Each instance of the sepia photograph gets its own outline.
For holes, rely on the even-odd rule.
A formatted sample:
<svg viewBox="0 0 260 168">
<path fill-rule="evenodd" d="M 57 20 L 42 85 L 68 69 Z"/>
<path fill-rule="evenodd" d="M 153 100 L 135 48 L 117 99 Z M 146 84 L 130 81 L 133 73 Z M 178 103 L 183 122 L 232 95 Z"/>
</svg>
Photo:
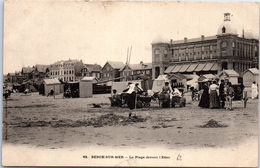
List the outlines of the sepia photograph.
<svg viewBox="0 0 260 168">
<path fill-rule="evenodd" d="M 163 1 L 106 1 L 74 0 L 6 0 L 4 4 L 3 47 L 3 58 L 2 137 L 2 166 L 120 166 L 135 167 L 139 166 L 162 167 L 258 167 L 258 92 L 259 70 L 259 2 L 205 2 Z"/>
</svg>

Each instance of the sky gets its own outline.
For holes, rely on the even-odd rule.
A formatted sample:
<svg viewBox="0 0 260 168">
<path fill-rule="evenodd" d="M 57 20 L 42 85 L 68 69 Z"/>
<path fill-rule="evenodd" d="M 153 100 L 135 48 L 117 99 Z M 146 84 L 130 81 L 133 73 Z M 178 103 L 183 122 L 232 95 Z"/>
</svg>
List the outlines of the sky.
<svg viewBox="0 0 260 168">
<path fill-rule="evenodd" d="M 36 64 L 51 64 L 60 60 L 77 59 L 82 61 L 87 64 L 97 63 L 103 66 L 107 60 L 126 62 L 127 48 L 132 46 L 132 51 L 130 63 L 148 62 L 152 61 L 151 43 L 156 42 L 169 42 L 171 38 L 172 40 L 180 40 L 185 37 L 190 38 L 195 38 L 203 35 L 207 36 L 216 35 L 218 28 L 223 22 L 225 12 L 230 12 L 232 15 L 231 19 L 238 33 L 241 34 L 243 28 L 247 31 L 252 32 L 257 38 L 259 35 L 259 4 L 252 2 L 114 2 L 107 2 L 72 0 L 5 0 L 4 17 L 4 46 L 3 73 L 20 71 L 23 66 L 32 66 Z"/>
</svg>

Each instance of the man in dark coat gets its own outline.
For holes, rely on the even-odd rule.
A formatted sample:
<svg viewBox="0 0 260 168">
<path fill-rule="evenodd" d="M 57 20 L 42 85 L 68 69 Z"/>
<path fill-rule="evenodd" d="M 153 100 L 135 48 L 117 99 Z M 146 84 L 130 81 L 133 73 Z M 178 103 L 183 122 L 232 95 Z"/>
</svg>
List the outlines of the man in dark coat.
<svg viewBox="0 0 260 168">
<path fill-rule="evenodd" d="M 221 82 L 219 88 L 220 101 L 221 105 L 220 103 L 221 107 L 221 108 L 225 108 L 225 100 L 226 102 L 224 89 L 225 85 L 224 80 L 221 80 Z"/>
</svg>

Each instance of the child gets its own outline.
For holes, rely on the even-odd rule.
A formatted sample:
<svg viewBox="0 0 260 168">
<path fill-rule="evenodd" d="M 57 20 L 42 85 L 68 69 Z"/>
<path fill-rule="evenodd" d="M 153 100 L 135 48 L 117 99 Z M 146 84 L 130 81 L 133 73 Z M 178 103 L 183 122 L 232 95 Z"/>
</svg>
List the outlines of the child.
<svg viewBox="0 0 260 168">
<path fill-rule="evenodd" d="M 113 92 L 111 106 L 120 106 L 119 97 L 118 93 L 117 95 L 117 90 L 114 89 Z"/>
<path fill-rule="evenodd" d="M 229 83 L 228 81 L 227 86 L 228 84 L 227 89 L 227 93 L 226 97 L 227 99 L 228 105 L 227 109 L 232 110 L 233 110 L 232 107 L 232 100 L 234 96 L 234 90 L 230 81 Z"/>
</svg>

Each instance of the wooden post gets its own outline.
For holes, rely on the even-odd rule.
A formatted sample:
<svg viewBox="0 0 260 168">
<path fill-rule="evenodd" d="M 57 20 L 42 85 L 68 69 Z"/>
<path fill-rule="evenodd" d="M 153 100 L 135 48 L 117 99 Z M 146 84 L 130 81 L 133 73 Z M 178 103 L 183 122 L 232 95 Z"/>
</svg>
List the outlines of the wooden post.
<svg viewBox="0 0 260 168">
<path fill-rule="evenodd" d="M 53 91 L 54 89 L 54 100 L 55 98 L 55 85 L 52 87 L 54 87 Z"/>
<path fill-rule="evenodd" d="M 244 99 L 243 97 L 244 101 L 244 108 L 246 108 L 248 98 L 247 95 L 247 91 L 244 91 Z"/>
</svg>

